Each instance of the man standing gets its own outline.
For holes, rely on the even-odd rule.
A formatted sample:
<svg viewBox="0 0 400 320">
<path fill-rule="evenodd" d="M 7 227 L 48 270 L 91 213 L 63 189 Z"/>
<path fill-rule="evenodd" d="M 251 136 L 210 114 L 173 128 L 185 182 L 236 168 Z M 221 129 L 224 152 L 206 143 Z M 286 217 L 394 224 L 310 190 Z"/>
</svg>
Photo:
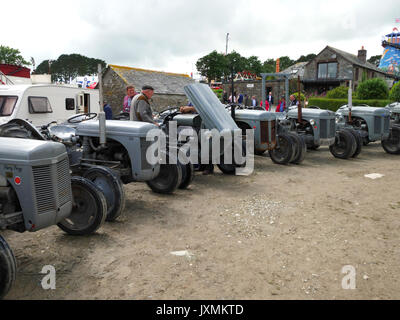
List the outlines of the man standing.
<svg viewBox="0 0 400 320">
<path fill-rule="evenodd" d="M 290 102 L 290 106 L 297 106 L 298 104 L 298 102 L 295 96 L 296 95 L 290 95 L 290 99 L 289 97 L 291 104 Z"/>
<path fill-rule="evenodd" d="M 112 120 L 113 116 L 112 113 L 112 109 L 110 105 L 105 101 L 104 100 L 103 110 L 105 113 L 106 120 Z"/>
<path fill-rule="evenodd" d="M 130 109 L 130 120 L 137 121 L 141 121 L 150 123 L 154 124 L 158 126 L 158 124 L 153 119 L 153 113 L 150 104 L 150 100 L 154 93 L 154 89 L 150 86 L 146 85 L 142 87 L 141 94 L 134 98 L 132 102 L 132 106 Z"/>
<path fill-rule="evenodd" d="M 127 94 L 124 98 L 123 107 L 123 112 L 129 113 L 130 112 L 131 104 L 133 97 L 139 93 L 136 93 L 135 88 L 133 85 L 129 85 L 126 89 Z"/>
<path fill-rule="evenodd" d="M 272 92 L 269 92 L 269 94 L 267 98 L 267 100 L 270 106 L 274 105 L 273 104 L 273 99 Z"/>
<path fill-rule="evenodd" d="M 258 104 L 257 100 L 256 100 L 255 96 L 252 96 L 251 105 L 252 107 L 256 107 Z"/>
</svg>

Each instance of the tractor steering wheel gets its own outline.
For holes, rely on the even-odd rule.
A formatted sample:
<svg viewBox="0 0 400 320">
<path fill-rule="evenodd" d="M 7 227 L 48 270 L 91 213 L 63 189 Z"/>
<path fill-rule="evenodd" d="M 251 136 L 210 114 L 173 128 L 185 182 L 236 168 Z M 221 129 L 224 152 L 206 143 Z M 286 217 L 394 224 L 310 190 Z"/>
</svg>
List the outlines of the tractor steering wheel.
<svg viewBox="0 0 400 320">
<path fill-rule="evenodd" d="M 67 122 L 72 124 L 79 123 L 84 121 L 91 120 L 97 117 L 97 113 L 81 113 L 83 114 L 78 114 L 68 119 Z"/>
</svg>

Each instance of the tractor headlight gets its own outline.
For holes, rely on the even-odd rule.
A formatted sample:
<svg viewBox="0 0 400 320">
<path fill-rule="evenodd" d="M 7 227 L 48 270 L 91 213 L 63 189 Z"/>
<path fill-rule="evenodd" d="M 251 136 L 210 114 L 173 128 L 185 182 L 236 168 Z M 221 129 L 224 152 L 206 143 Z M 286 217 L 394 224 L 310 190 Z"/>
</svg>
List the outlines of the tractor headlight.
<svg viewBox="0 0 400 320">
<path fill-rule="evenodd" d="M 316 123 L 316 121 L 312 119 L 310 121 L 311 126 L 314 126 Z"/>
<path fill-rule="evenodd" d="M 343 119 L 343 116 L 336 116 L 335 120 L 336 124 L 337 124 L 343 121 L 344 117 Z"/>
</svg>

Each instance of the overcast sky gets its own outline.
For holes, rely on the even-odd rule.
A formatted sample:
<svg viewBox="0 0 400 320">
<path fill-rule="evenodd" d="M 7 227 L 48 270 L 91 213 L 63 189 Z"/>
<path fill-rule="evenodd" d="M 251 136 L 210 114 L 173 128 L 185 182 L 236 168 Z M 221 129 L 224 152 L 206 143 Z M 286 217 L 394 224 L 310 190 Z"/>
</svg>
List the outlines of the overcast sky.
<svg viewBox="0 0 400 320">
<path fill-rule="evenodd" d="M 164 71 L 186 73 L 195 72 L 195 64 L 198 59 L 214 50 L 225 52 L 226 34 L 229 33 L 228 51 L 234 50 L 247 57 L 257 55 L 262 62 L 269 58 L 276 58 L 286 55 L 295 60 L 303 54 L 318 53 L 327 45 L 355 54 L 363 45 L 367 50 L 367 56 L 382 54 L 381 38 L 396 26 L 400 29 L 400 24 L 394 21 L 400 17 L 399 0 L 338 0 L 334 1 L 294 0 L 267 1 L 255 0 L 100 0 L 72 0 L 56 1 L 38 0 L 34 1 L 2 0 L 1 8 L 0 44 L 19 49 L 26 60 L 34 58 L 37 64 L 46 59 L 56 59 L 62 54 L 78 53 L 89 57 L 103 59 L 108 63 Z"/>
</svg>

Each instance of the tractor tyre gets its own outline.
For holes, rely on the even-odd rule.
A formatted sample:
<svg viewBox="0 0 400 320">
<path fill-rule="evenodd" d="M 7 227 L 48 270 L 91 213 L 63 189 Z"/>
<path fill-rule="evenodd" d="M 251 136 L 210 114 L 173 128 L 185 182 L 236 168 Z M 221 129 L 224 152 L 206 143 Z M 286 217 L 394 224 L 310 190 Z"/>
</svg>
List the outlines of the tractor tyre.
<svg viewBox="0 0 400 320">
<path fill-rule="evenodd" d="M 286 134 L 282 134 L 278 136 L 278 142 L 277 146 L 273 150 L 269 150 L 269 154 L 271 158 L 272 161 L 277 164 L 285 165 L 289 163 L 293 158 L 293 153 L 295 152 L 294 148 L 295 149 L 292 138 L 288 135 Z"/>
<path fill-rule="evenodd" d="M 335 143 L 329 147 L 330 152 L 331 152 L 334 157 L 342 159 L 346 159 L 350 158 L 354 154 L 357 147 L 356 139 L 354 137 L 352 133 L 347 130 L 340 130 L 336 133 L 335 142 Z"/>
<path fill-rule="evenodd" d="M 0 299 L 4 298 L 11 288 L 14 283 L 16 278 L 17 268 L 16 260 L 14 255 L 11 249 L 8 245 L 4 238 L 0 234 Z"/>
<path fill-rule="evenodd" d="M 93 182 L 102 192 L 105 197 L 107 204 L 107 214 L 106 221 L 112 222 L 116 220 L 123 213 L 125 206 L 125 194 L 123 185 L 121 181 L 117 175 L 110 169 L 106 167 L 96 166 L 97 167 L 92 167 L 83 173 L 83 177 Z"/>
<path fill-rule="evenodd" d="M 82 177 L 71 177 L 71 184 L 73 199 L 73 207 L 70 215 L 56 225 L 70 235 L 85 235 L 93 233 L 99 229 L 103 224 L 107 216 L 107 201 L 101 190 L 90 180 Z"/>
<path fill-rule="evenodd" d="M 400 127 L 398 126 L 393 126 L 390 131 L 390 135 L 389 135 L 388 139 L 380 141 L 383 148 L 387 153 L 392 154 L 400 154 Z"/>
</svg>

